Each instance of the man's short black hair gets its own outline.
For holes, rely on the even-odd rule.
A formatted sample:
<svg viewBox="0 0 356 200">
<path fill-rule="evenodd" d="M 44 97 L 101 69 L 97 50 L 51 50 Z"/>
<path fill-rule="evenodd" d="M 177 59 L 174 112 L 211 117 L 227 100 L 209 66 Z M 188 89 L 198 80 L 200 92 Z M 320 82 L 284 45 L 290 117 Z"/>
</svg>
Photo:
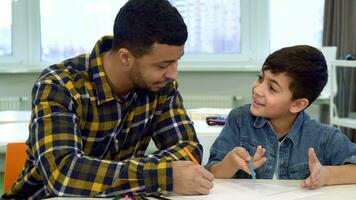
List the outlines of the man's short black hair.
<svg viewBox="0 0 356 200">
<path fill-rule="evenodd" d="M 176 8 L 170 4 L 170 2 L 166 0 L 129 0 L 119 11 L 116 17 L 114 25 L 114 35 L 112 49 L 115 51 L 121 48 L 126 48 L 136 57 L 140 57 L 148 53 L 155 42 L 162 44 L 181 46 L 187 41 L 188 34 L 186 25 L 182 17 Z"/>
<path fill-rule="evenodd" d="M 289 87 L 293 94 L 292 99 L 305 98 L 309 99 L 309 105 L 319 96 L 326 84 L 328 79 L 327 66 L 325 59 L 322 53 L 317 49 L 313 47 L 306 45 L 297 45 L 299 46 L 294 46 L 283 48 L 269 55 L 265 61 L 262 68 L 263 71 L 267 70 L 271 70 L 272 74 L 279 73 L 284 73 L 292 79 L 291 83 Z"/>
</svg>

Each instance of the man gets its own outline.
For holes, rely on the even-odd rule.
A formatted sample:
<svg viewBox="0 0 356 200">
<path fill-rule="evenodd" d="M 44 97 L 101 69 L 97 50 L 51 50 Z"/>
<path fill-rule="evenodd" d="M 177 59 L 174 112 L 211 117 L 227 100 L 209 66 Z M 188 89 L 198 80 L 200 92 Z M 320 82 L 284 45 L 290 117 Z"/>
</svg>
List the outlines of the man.
<svg viewBox="0 0 356 200">
<path fill-rule="evenodd" d="M 28 198 L 39 199 L 54 196 L 85 196 L 106 197 L 124 194 L 154 193 L 162 191 L 172 191 L 183 194 L 207 194 L 212 187 L 213 175 L 202 167 L 192 163 L 183 148 L 186 147 L 200 160 L 203 153 L 191 122 L 186 113 L 175 80 L 177 76 L 177 61 L 183 56 L 187 33 L 186 25 L 177 10 L 167 0 L 130 0 L 120 10 L 115 20 L 113 37 L 105 36 L 98 41 L 90 55 L 81 55 L 45 69 L 35 83 L 32 93 L 32 117 L 30 127 L 30 135 L 27 141 L 28 149 L 28 158 L 20 178 L 3 198 Z M 158 149 L 153 155 L 145 156 L 145 151 L 152 138 Z"/>
</svg>

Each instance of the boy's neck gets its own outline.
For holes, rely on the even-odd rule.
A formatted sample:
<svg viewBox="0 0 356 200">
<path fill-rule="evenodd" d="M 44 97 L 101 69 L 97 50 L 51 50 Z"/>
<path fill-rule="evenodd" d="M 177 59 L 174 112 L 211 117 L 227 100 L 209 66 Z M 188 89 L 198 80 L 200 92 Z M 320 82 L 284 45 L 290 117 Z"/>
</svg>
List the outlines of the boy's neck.
<svg viewBox="0 0 356 200">
<path fill-rule="evenodd" d="M 295 114 L 281 118 L 275 119 L 271 119 L 269 120 L 273 128 L 275 133 L 276 133 L 278 139 L 279 139 L 286 135 L 292 126 L 297 115 L 293 115 Z"/>
</svg>

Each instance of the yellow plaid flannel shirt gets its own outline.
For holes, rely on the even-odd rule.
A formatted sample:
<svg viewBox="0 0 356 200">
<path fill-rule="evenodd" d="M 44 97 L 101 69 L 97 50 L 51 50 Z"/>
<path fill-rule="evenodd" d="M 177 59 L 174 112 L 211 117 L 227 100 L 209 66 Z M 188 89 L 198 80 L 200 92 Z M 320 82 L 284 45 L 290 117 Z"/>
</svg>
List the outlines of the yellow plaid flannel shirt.
<svg viewBox="0 0 356 200">
<path fill-rule="evenodd" d="M 32 116 L 29 128 L 30 134 L 27 141 L 28 149 L 28 158 L 21 176 L 11 189 L 4 197 L 21 197 L 37 199 L 53 196 L 86 196 L 105 197 L 128 193 L 132 194 L 157 192 L 158 190 L 169 191 L 173 190 L 172 179 L 172 160 L 190 160 L 183 148 L 187 146 L 200 161 L 202 154 L 202 148 L 198 141 L 191 121 L 188 117 L 182 103 L 182 99 L 175 82 L 168 83 L 159 93 L 151 93 L 143 91 L 133 91 L 123 97 L 116 96 L 109 85 L 102 64 L 102 54 L 111 48 L 112 36 L 105 36 L 98 41 L 91 54 L 81 55 L 45 69 L 36 82 L 32 91 Z M 152 155 L 146 156 L 145 152 L 151 138 L 159 150 Z"/>
</svg>

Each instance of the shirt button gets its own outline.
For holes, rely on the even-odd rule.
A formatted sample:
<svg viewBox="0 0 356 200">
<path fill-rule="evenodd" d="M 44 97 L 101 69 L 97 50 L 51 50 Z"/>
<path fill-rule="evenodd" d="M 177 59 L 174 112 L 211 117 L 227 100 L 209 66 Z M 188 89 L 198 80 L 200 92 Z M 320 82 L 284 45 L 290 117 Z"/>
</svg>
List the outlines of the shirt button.
<svg viewBox="0 0 356 200">
<path fill-rule="evenodd" d="M 272 166 L 270 165 L 269 164 L 268 169 L 272 169 Z"/>
</svg>

